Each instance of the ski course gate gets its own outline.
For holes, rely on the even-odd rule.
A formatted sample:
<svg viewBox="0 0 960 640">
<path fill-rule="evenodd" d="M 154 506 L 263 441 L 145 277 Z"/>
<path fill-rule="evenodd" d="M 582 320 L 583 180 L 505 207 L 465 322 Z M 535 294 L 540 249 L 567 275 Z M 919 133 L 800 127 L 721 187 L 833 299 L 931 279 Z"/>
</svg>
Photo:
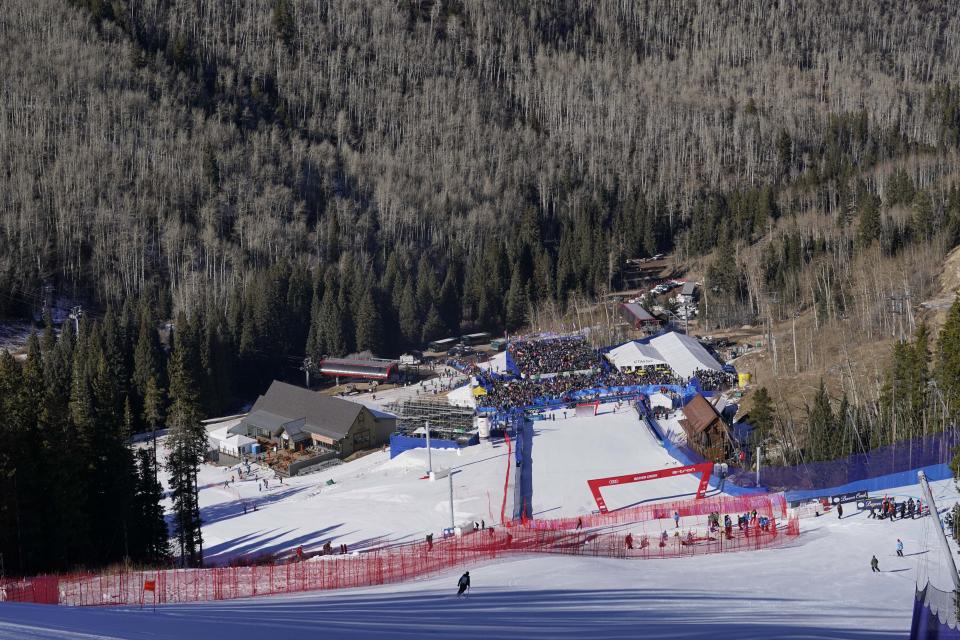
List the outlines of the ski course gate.
<svg viewBox="0 0 960 640">
<path fill-rule="evenodd" d="M 606 504 L 600 490 L 603 487 L 614 486 L 695 473 L 701 473 L 700 483 L 696 495 L 697 500 L 704 498 L 707 489 L 710 476 L 713 469 L 713 463 L 706 462 L 697 464 L 648 472 L 587 480 L 588 486 L 597 504 L 599 510 L 601 514 L 609 513 Z"/>
</svg>

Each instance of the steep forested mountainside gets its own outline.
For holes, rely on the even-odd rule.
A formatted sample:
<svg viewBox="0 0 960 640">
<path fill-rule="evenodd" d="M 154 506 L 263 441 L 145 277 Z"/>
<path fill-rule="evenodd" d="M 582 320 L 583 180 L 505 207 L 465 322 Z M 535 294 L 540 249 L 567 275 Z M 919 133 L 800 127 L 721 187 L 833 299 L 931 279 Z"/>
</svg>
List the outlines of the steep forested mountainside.
<svg viewBox="0 0 960 640">
<path fill-rule="evenodd" d="M 882 306 L 893 291 L 929 287 L 944 252 L 956 242 L 960 201 L 954 189 L 960 140 L 959 9 L 954 3 L 789 1 L 777 3 L 711 2 L 470 2 L 415 0 L 384 2 L 42 0 L 16 4 L 0 14 L 0 49 L 6 69 L 0 81 L 0 310 L 15 315 L 35 306 L 44 283 L 100 307 L 136 296 L 153 300 L 162 315 L 211 309 L 239 341 L 242 319 L 267 312 L 295 327 L 259 346 L 329 354 L 367 347 L 388 353 L 467 325 L 495 329 L 523 326 L 531 306 L 620 288 L 624 258 L 674 250 L 682 261 L 708 255 L 711 302 L 705 324 L 716 327 L 769 314 L 770 293 L 793 310 L 819 305 L 826 320 L 858 311 L 868 332 L 883 327 Z"/>
</svg>

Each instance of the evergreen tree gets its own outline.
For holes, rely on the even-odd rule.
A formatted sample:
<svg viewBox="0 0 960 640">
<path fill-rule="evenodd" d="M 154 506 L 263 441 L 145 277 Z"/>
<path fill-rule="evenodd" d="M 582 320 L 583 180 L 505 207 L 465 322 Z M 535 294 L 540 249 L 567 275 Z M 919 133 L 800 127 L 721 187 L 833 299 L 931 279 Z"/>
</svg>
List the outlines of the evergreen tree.
<svg viewBox="0 0 960 640">
<path fill-rule="evenodd" d="M 131 556 L 131 543 L 133 500 L 136 484 L 132 455 L 127 443 L 129 434 L 124 427 L 121 411 L 117 409 L 120 396 L 120 386 L 113 374 L 106 354 L 101 350 L 95 355 L 94 368 L 90 384 L 94 403 L 94 421 L 88 439 L 91 457 L 87 475 L 89 495 L 88 509 L 94 540 L 98 541 L 99 550 L 96 558 L 99 563 L 107 563 Z"/>
<path fill-rule="evenodd" d="M 201 566 L 203 559 L 201 525 L 198 497 L 197 475 L 206 450 L 206 435 L 201 422 L 200 404 L 195 392 L 196 380 L 191 363 L 191 350 L 185 330 L 177 333 L 175 348 L 169 364 L 170 402 L 167 423 L 169 429 L 168 444 L 170 451 L 167 466 L 169 474 L 174 517 L 173 521 L 181 562 L 184 566 Z"/>
<path fill-rule="evenodd" d="M 865 185 L 860 185 L 858 192 L 858 222 L 857 233 L 859 242 L 863 245 L 868 245 L 879 237 L 881 228 L 881 221 L 879 205 L 879 198 L 865 187 Z"/>
<path fill-rule="evenodd" d="M 952 417 L 956 418 L 960 413 L 960 295 L 954 301 L 949 310 L 944 324 L 940 332 L 937 347 L 936 372 L 937 386 Z"/>
<path fill-rule="evenodd" d="M 451 266 L 448 270 L 439 294 L 439 298 L 437 307 L 444 330 L 445 334 L 459 334 L 461 315 L 460 302 L 455 273 Z"/>
<path fill-rule="evenodd" d="M 423 327 L 423 332 L 421 336 L 422 342 L 425 343 L 437 338 L 445 333 L 445 327 L 435 304 L 431 304 L 425 321 Z"/>
<path fill-rule="evenodd" d="M 141 314 L 134 352 L 132 382 L 136 393 L 141 400 L 145 397 L 147 383 L 150 378 L 154 378 L 156 383 L 162 383 L 161 373 L 162 369 L 162 351 L 157 330 L 148 309 Z"/>
<path fill-rule="evenodd" d="M 417 345 L 422 335 L 422 328 L 419 310 L 413 288 L 408 281 L 404 286 L 398 311 L 399 315 L 400 328 L 406 345 Z"/>
<path fill-rule="evenodd" d="M 340 299 L 335 287 L 328 286 L 325 291 L 322 308 L 323 342 L 328 352 L 332 355 L 344 355 L 346 351 L 346 342 L 343 332 L 342 310 L 340 306 Z"/>
<path fill-rule="evenodd" d="M 372 287 L 368 287 L 362 297 L 357 318 L 355 323 L 356 329 L 356 344 L 358 352 L 368 350 L 375 355 L 379 355 L 381 351 L 381 337 L 382 329 L 380 313 Z"/>
<path fill-rule="evenodd" d="M 137 486 L 135 503 L 136 507 L 135 517 L 137 524 L 135 530 L 137 537 L 137 553 L 133 558 L 138 561 L 156 565 L 165 561 L 169 556 L 169 547 L 168 532 L 162 505 L 163 489 L 157 478 L 157 462 L 152 452 L 141 448 L 137 453 Z"/>
<path fill-rule="evenodd" d="M 160 427 L 163 422 L 164 412 L 164 393 L 157 383 L 156 378 L 151 376 L 147 382 L 143 410 L 143 419 L 148 428 L 154 433 L 154 442 L 156 437 L 155 432 Z"/>
<path fill-rule="evenodd" d="M 515 269 L 511 281 L 509 289 L 507 293 L 506 312 L 506 327 L 508 331 L 514 331 L 524 326 L 527 321 L 527 313 L 529 306 L 529 297 L 526 285 L 521 276 L 519 269 Z"/>
<path fill-rule="evenodd" d="M 758 443 L 764 442 L 771 436 L 774 424 L 775 416 L 775 411 L 772 400 L 766 388 L 767 387 L 759 387 L 753 397 L 753 404 L 750 413 L 750 420 L 756 431 L 754 437 Z"/>
<path fill-rule="evenodd" d="M 315 287 L 312 300 L 310 314 L 310 323 L 305 350 L 306 355 L 310 357 L 317 363 L 322 358 L 326 351 L 324 340 L 322 304 L 322 288 L 318 289 Z"/>
<path fill-rule="evenodd" d="M 805 456 L 808 461 L 828 460 L 834 458 L 837 453 L 836 420 L 822 379 L 815 395 L 813 405 L 807 409 L 807 419 L 808 429 L 805 449 Z"/>
</svg>

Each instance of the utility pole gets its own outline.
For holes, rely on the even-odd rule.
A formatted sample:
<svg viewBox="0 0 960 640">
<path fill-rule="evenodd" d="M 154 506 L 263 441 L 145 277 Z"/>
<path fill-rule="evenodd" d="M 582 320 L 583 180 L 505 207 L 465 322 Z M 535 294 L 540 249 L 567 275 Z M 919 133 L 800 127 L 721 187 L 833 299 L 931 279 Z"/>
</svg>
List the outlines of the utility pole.
<svg viewBox="0 0 960 640">
<path fill-rule="evenodd" d="M 312 357 L 306 356 L 303 361 L 302 365 L 301 370 L 305 372 L 305 385 L 307 389 L 310 389 L 310 373 L 313 366 L 313 362 Z"/>
<path fill-rule="evenodd" d="M 954 557 L 950 548 L 938 514 L 936 505 L 924 471 L 919 471 L 918 476 L 923 494 L 929 508 L 931 517 L 933 518 L 936 524 L 937 537 L 940 541 L 942 549 L 948 560 L 951 571 L 951 577 L 956 591 L 960 592 L 960 578 Z"/>
<path fill-rule="evenodd" d="M 795 310 L 792 319 L 792 331 L 793 351 L 794 361 L 795 375 L 799 373 L 798 364 L 798 358 L 796 336 L 796 320 L 799 315 L 799 310 Z"/>
<path fill-rule="evenodd" d="M 425 421 L 426 441 L 426 445 L 428 456 L 428 475 L 432 475 L 433 471 L 432 466 L 432 456 L 430 434 L 430 428 L 429 421 Z"/>
<path fill-rule="evenodd" d="M 453 498 L 453 483 L 452 479 L 454 474 L 453 469 L 450 469 L 448 473 L 449 495 L 450 519 L 450 524 L 451 530 L 455 529 L 454 499 Z"/>
<path fill-rule="evenodd" d="M 758 445 L 756 452 L 756 484 L 758 488 L 760 485 L 760 477 L 761 455 L 761 449 Z"/>
<path fill-rule="evenodd" d="M 79 335 L 79 318 L 83 315 L 83 311 L 82 306 L 77 306 L 71 307 L 71 311 L 68 317 L 74 321 L 75 336 Z"/>
<path fill-rule="evenodd" d="M 779 292 L 773 291 L 765 290 L 760 292 L 761 296 L 765 299 L 767 310 L 767 340 L 768 348 L 772 355 L 773 370 L 775 375 L 779 374 L 777 352 L 772 331 L 773 315 L 773 305 L 777 303 L 779 299 Z"/>
<path fill-rule="evenodd" d="M 898 341 L 903 342 L 905 338 L 903 323 L 903 316 L 906 312 L 906 307 L 910 298 L 909 294 L 895 294 L 889 297 L 889 306 L 891 314 L 897 316 L 896 327 L 895 333 L 898 337 Z"/>
</svg>

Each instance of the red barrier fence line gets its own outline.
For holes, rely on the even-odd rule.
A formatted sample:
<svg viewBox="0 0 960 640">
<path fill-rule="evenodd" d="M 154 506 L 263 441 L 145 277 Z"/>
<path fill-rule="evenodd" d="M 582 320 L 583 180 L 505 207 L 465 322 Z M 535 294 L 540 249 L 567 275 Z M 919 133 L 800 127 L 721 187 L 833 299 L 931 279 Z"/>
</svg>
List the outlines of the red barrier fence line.
<svg viewBox="0 0 960 640">
<path fill-rule="evenodd" d="M 504 441 L 508 447 L 506 469 L 504 485 L 503 501 L 501 507 L 500 522 L 506 524 L 508 521 L 505 515 L 509 485 L 510 475 L 513 468 L 512 443 L 506 429 L 504 432 Z"/>
<path fill-rule="evenodd" d="M 786 517 L 787 503 L 782 493 L 732 497 L 734 496 L 716 496 L 699 500 L 691 500 L 664 502 L 627 508 L 616 511 L 565 518 L 533 520 L 523 525 L 529 528 L 558 530 L 575 529 L 580 524 L 587 528 L 644 521 L 670 519 L 675 511 L 683 518 L 691 516 L 704 515 L 715 512 L 734 516 L 756 510 L 759 515 L 782 518 Z"/>
<path fill-rule="evenodd" d="M 585 556 L 639 559 L 670 558 L 778 547 L 799 534 L 799 520 L 793 516 L 785 527 L 778 529 L 775 521 L 765 532 L 754 525 L 744 530 L 735 529 L 728 538 L 723 531 L 710 533 L 707 529 L 687 530 L 682 535 L 669 537 L 661 544 L 661 537 L 639 534 L 632 539 L 634 549 L 627 548 L 625 531 L 599 532 L 523 529 L 488 531 L 437 541 L 432 550 L 424 542 L 391 549 L 379 549 L 359 555 L 332 556 L 296 563 L 203 569 L 133 570 L 95 575 L 83 574 L 43 576 L 0 584 L 0 599 L 23 602 L 54 603 L 77 606 L 97 606 L 142 603 L 144 580 L 154 580 L 157 603 L 182 603 L 386 584 L 437 574 L 445 570 L 512 554 L 546 553 Z"/>
</svg>

